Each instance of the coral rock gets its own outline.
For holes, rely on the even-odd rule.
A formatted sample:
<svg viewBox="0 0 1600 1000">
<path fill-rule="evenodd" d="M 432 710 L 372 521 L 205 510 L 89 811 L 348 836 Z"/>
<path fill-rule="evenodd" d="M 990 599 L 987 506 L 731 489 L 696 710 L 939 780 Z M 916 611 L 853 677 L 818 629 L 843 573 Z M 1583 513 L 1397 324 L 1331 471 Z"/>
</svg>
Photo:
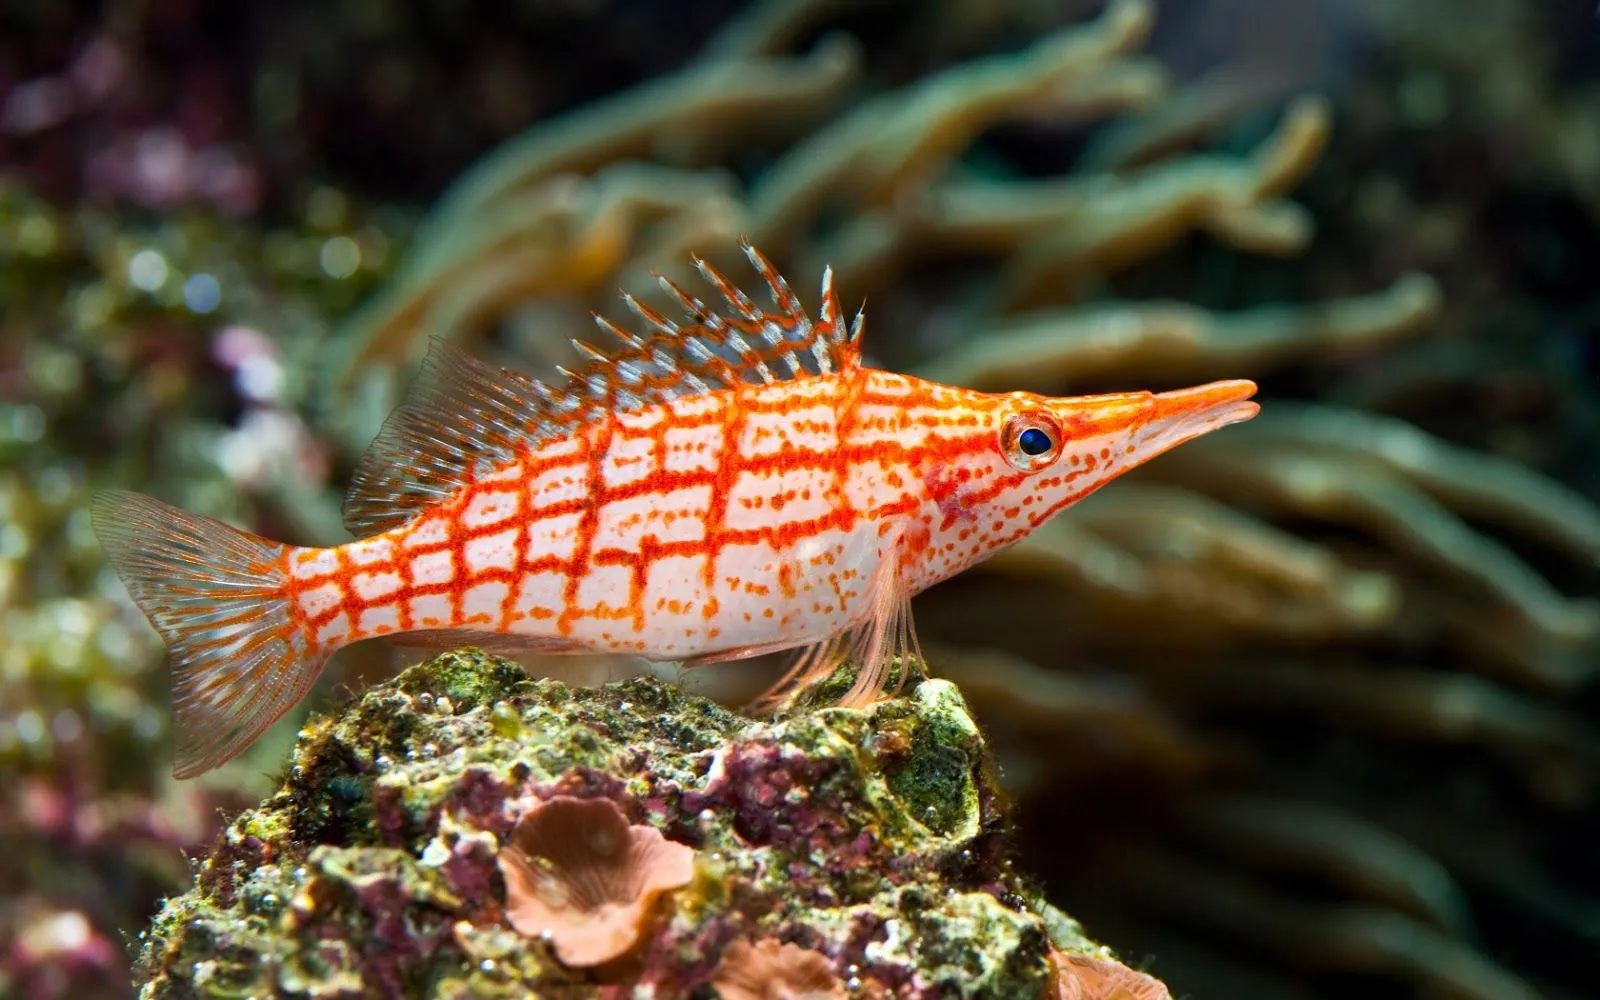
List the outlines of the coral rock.
<svg viewBox="0 0 1600 1000">
<path fill-rule="evenodd" d="M 192 891 L 168 901 L 143 939 L 137 970 L 145 999 L 217 995 L 710 997 L 731 983 L 730 965 L 756 941 L 788 943 L 774 957 L 825 984 L 827 974 L 851 995 L 920 998 L 1047 998 L 1056 992 L 1053 953 L 1094 951 L 1069 920 L 1029 895 L 1007 861 L 1005 816 L 984 741 L 951 683 L 927 679 L 869 708 L 807 711 L 773 720 L 747 719 L 657 680 L 637 679 L 584 690 L 529 677 L 515 664 L 471 650 L 443 655 L 374 687 L 333 715 L 307 724 L 279 791 L 235 820 L 200 867 Z M 525 871 L 572 875 L 587 857 L 629 858 L 592 893 L 577 876 L 561 884 L 569 903 L 658 895 L 622 921 L 625 958 L 589 968 L 607 952 L 553 924 L 535 937 L 530 900 L 541 898 Z M 612 852 L 560 842 L 584 831 L 602 834 Z"/>
</svg>

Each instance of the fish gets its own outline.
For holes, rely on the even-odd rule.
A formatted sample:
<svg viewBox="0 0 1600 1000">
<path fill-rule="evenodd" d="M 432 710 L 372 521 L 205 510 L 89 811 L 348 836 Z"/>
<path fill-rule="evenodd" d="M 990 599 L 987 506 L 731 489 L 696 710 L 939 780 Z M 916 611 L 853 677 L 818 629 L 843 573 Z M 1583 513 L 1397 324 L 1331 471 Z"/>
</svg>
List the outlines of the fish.
<svg viewBox="0 0 1600 1000">
<path fill-rule="evenodd" d="M 325 548 L 284 544 L 130 491 L 105 491 L 91 501 L 92 523 L 109 561 L 168 649 L 172 673 L 175 777 L 193 777 L 233 759 L 309 692 L 330 654 L 370 637 L 438 648 L 470 646 L 511 654 L 609 653 L 696 665 L 785 652 L 790 668 L 762 704 L 777 705 L 849 664 L 857 673 L 837 704 L 868 705 L 921 657 L 909 599 L 1029 534 L 1077 500 L 1168 449 L 1256 414 L 1253 382 L 1231 379 L 1183 389 L 1064 397 L 974 391 L 873 367 L 862 360 L 864 306 L 846 323 L 827 268 L 814 318 L 763 254 L 741 243 L 771 302 L 764 306 L 703 260 L 692 261 L 720 303 L 711 307 L 672 279 L 657 278 L 684 314 L 676 320 L 624 293 L 634 330 L 596 314 L 611 349 L 573 341 L 585 362 L 543 380 L 480 360 L 443 340 L 432 341 L 416 380 L 355 468 L 341 513 L 355 540 Z"/>
</svg>

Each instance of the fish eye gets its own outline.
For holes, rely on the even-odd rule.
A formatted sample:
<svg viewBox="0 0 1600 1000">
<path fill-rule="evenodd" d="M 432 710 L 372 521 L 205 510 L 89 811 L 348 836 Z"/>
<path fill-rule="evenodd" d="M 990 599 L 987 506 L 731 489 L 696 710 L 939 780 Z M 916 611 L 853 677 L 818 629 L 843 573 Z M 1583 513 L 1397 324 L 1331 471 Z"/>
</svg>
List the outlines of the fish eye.
<svg viewBox="0 0 1600 1000">
<path fill-rule="evenodd" d="M 1040 428 L 1036 427 L 1029 427 L 1022 431 L 1018 438 L 1018 445 L 1022 452 L 1030 456 L 1038 456 L 1048 451 L 1052 446 L 1052 442 L 1048 433 Z"/>
<path fill-rule="evenodd" d="M 1027 472 L 1039 471 L 1054 462 L 1061 450 L 1062 436 L 1059 426 L 1050 415 L 1040 412 L 1029 412 L 1010 417 L 1002 432 L 1001 442 L 1003 452 L 1008 462 L 1020 471 Z"/>
</svg>

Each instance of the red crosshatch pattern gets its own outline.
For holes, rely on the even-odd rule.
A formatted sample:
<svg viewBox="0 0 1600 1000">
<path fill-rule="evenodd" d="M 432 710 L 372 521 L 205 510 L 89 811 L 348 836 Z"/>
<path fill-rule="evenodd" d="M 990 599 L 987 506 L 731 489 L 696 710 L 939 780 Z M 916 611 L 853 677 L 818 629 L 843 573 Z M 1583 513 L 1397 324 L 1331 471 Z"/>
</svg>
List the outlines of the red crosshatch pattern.
<svg viewBox="0 0 1600 1000">
<path fill-rule="evenodd" d="M 851 623 L 861 607 L 871 562 L 893 557 L 911 581 L 941 579 L 1014 540 L 1139 458 L 1133 442 L 1106 443 L 1138 429 L 1114 409 L 1109 421 L 1078 420 L 1075 439 L 1098 447 L 1073 449 L 1052 474 L 1034 476 L 1006 467 L 995 445 L 995 418 L 1028 398 L 970 392 L 862 368 L 854 380 L 755 386 L 614 417 L 505 466 L 402 528 L 336 549 L 289 549 L 283 556 L 300 628 L 318 650 L 401 631 L 464 628 L 522 635 L 532 649 L 608 649 L 673 660 L 782 640 L 816 641 Z M 900 520 L 898 552 L 870 552 L 854 566 L 840 563 L 856 533 Z M 985 518 L 976 515 L 1032 479 L 1030 490 Z M 652 586 L 652 572 L 681 565 L 668 586 Z"/>
<path fill-rule="evenodd" d="M 838 443 L 850 412 L 840 398 L 850 389 L 857 406 L 903 406 L 901 397 L 867 391 L 865 374 L 860 385 L 824 384 L 809 393 L 813 420 L 787 419 L 794 402 L 784 386 L 757 387 L 608 420 L 575 439 L 547 447 L 464 489 L 454 499 L 402 528 L 334 550 L 288 550 L 283 556 L 300 626 L 317 648 L 408 630 L 470 627 L 619 649 L 671 658 L 714 652 L 728 614 L 736 625 L 772 620 L 798 638 L 829 634 L 865 584 L 860 568 L 836 565 L 850 532 L 895 510 L 916 507 L 908 469 L 923 462 L 953 460 L 961 442 L 933 439 L 909 446 L 882 434 Z M 847 493 L 850 468 L 876 461 L 900 486 L 859 506 Z M 817 540 L 804 568 L 791 567 L 783 558 L 805 540 Z M 652 572 L 676 565 L 671 587 L 651 587 Z M 820 577 L 829 592 L 801 599 L 819 583 L 804 570 L 832 564 Z M 622 586 L 583 587 L 586 578 L 606 573 Z M 762 562 L 778 563 L 771 580 L 761 579 Z M 798 627 L 793 618 L 809 611 L 819 618 Z"/>
<path fill-rule="evenodd" d="M 365 538 L 332 548 L 285 547 L 129 494 L 110 495 L 96 507 L 96 529 L 133 595 L 169 643 L 174 666 L 180 776 L 200 773 L 237 753 L 305 693 L 325 657 L 349 642 L 380 636 L 550 652 L 619 652 L 694 663 L 788 649 L 801 651 L 786 684 L 815 678 L 848 658 L 861 667 L 846 702 L 877 696 L 896 657 L 918 657 L 908 598 L 1028 534 L 1066 506 L 1133 467 L 1189 439 L 1254 415 L 1253 384 L 1236 380 L 1182 390 L 1065 398 L 975 392 L 862 366 L 859 321 L 846 330 L 826 274 L 818 319 L 811 321 L 771 265 L 749 250 L 776 308 L 762 311 L 717 272 L 701 269 L 729 306 L 719 314 L 668 282 L 689 319 L 681 326 L 627 298 L 649 330 L 637 336 L 600 321 L 623 345 L 611 355 L 581 344 L 589 362 L 558 387 L 445 352 L 355 471 L 346 522 Z"/>
</svg>

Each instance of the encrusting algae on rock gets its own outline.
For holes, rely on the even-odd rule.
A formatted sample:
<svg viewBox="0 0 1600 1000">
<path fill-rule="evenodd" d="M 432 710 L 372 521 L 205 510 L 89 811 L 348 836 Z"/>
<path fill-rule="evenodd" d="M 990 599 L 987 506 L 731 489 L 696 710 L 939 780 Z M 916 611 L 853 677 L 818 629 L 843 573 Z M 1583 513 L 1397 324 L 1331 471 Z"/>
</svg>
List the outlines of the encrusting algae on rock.
<svg viewBox="0 0 1600 1000">
<path fill-rule="evenodd" d="M 1112 957 L 1032 892 L 1008 861 L 1006 806 L 995 784 L 985 743 L 953 684 L 913 680 L 901 695 L 863 708 L 833 707 L 770 720 L 749 719 L 651 678 L 580 689 L 528 676 L 514 663 L 466 649 L 417 665 L 303 729 L 290 771 L 274 796 L 236 819 L 200 866 L 193 890 L 168 901 L 141 942 L 138 972 L 142 998 L 247 996 L 632 997 L 746 997 L 1056 998 L 1064 955 L 1106 964 Z"/>
</svg>

